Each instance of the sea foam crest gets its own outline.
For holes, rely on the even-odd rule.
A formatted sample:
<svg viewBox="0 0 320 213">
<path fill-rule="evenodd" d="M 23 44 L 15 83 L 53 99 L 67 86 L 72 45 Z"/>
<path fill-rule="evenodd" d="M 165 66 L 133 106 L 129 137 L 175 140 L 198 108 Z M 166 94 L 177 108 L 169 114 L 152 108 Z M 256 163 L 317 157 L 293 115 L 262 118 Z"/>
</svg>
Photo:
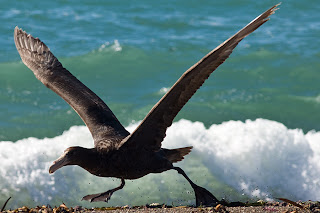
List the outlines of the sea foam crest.
<svg viewBox="0 0 320 213">
<path fill-rule="evenodd" d="M 183 147 L 192 145 L 196 153 L 192 156 L 202 156 L 201 161 L 223 184 L 227 184 L 235 188 L 241 193 L 254 197 L 268 199 L 279 197 L 306 200 L 310 199 L 315 200 L 320 198 L 320 132 L 311 131 L 305 134 L 300 129 L 288 129 L 283 124 L 273 121 L 262 119 L 242 121 L 229 121 L 206 128 L 201 122 L 193 122 L 186 120 L 175 122 L 168 130 L 163 146 L 169 148 Z M 0 196 L 3 200 L 10 196 L 14 197 L 10 203 L 10 207 L 25 205 L 40 205 L 48 203 L 52 205 L 59 205 L 62 201 L 72 205 L 79 205 L 81 197 L 89 193 L 96 193 L 101 191 L 101 186 L 106 189 L 116 187 L 114 183 L 107 182 L 108 178 L 102 178 L 98 179 L 78 167 L 73 166 L 59 170 L 52 175 L 48 174 L 48 169 L 52 162 L 59 157 L 67 147 L 74 146 L 93 147 L 93 142 L 88 129 L 84 126 L 74 126 L 58 137 L 41 139 L 33 138 L 22 139 L 16 142 L 0 142 Z M 123 191 L 115 194 L 111 203 L 121 196 L 120 203 L 125 201 L 134 206 L 134 185 L 138 184 L 141 189 L 150 187 L 148 192 L 141 192 L 153 196 L 157 193 L 165 194 L 164 198 L 170 196 L 167 191 L 171 184 L 165 185 L 166 191 L 155 191 L 151 186 L 159 187 L 160 179 L 167 180 L 172 177 L 171 173 L 167 176 L 149 176 L 141 182 L 137 181 L 127 184 Z M 137 127 L 138 123 L 127 126 L 128 131 L 132 131 Z M 216 192 L 214 188 L 208 188 L 219 198 L 224 197 Z M 183 169 L 189 168 L 188 164 L 184 164 Z M 157 195 L 163 201 L 162 195 Z M 143 197 L 141 202 L 146 201 Z M 157 177 L 161 178 L 153 181 Z"/>
<path fill-rule="evenodd" d="M 36 139 L 38 138 L 28 138 L 20 140 L 14 143 L 13 142 L 5 141 L 0 142 L 0 160 L 1 164 L 0 169 L 0 197 L 4 199 L 10 196 L 14 197 L 11 202 L 12 205 L 17 204 L 20 206 L 24 204 L 27 205 L 32 205 L 44 203 L 48 203 L 54 200 L 56 195 L 63 193 L 67 196 L 72 196 L 73 191 L 71 188 L 70 181 L 77 179 L 78 173 L 71 166 L 71 170 L 68 174 L 60 173 L 56 175 L 49 175 L 48 171 L 49 167 L 56 158 L 60 156 L 67 147 L 78 145 L 86 147 L 92 146 L 92 140 L 88 129 L 84 126 L 74 126 L 59 136 L 52 138 Z M 63 177 L 67 175 L 67 179 Z"/>
<path fill-rule="evenodd" d="M 210 170 L 214 174 L 219 176 L 220 180 L 234 187 L 245 194 L 259 198 L 270 199 L 278 197 L 285 197 L 294 199 L 311 200 L 319 199 L 320 195 L 320 132 L 311 131 L 305 134 L 299 129 L 289 129 L 279 122 L 262 119 L 258 119 L 254 121 L 248 119 L 244 122 L 238 121 L 230 121 L 217 125 L 213 125 L 207 130 L 203 123 L 197 122 L 193 123 L 187 120 L 181 120 L 173 125 L 169 130 L 164 145 L 168 147 L 177 147 L 189 145 L 193 145 L 195 150 L 203 155 L 203 162 Z"/>
</svg>

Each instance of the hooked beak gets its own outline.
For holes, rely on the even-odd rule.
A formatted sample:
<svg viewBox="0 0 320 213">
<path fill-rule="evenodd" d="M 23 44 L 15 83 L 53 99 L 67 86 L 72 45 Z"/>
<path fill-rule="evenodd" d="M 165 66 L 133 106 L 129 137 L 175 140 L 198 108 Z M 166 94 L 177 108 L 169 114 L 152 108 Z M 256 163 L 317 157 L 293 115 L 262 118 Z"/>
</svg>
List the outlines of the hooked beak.
<svg viewBox="0 0 320 213">
<path fill-rule="evenodd" d="M 59 157 L 56 161 L 55 160 L 51 166 L 50 165 L 49 172 L 50 174 L 54 173 L 54 172 L 64 166 L 68 165 L 70 161 L 67 156 L 66 154 L 68 153 L 66 151 L 64 154 Z"/>
</svg>

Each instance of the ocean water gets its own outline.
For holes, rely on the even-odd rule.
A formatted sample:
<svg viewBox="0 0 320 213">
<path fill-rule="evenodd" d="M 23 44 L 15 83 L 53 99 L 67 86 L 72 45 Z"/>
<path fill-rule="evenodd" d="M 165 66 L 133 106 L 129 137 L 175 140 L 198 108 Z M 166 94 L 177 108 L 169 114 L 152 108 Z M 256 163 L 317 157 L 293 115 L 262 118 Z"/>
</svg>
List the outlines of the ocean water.
<svg viewBox="0 0 320 213">
<path fill-rule="evenodd" d="M 17 25 L 46 43 L 67 69 L 83 82 L 104 100 L 127 129 L 132 132 L 152 107 L 184 72 L 206 54 L 261 13 L 278 2 L 274 1 L 231 0 L 225 1 L 172 1 L 152 2 L 143 0 L 138 2 L 124 1 L 88 1 L 62 0 L 48 2 L 31 0 L 6 2 L 0 9 L 0 77 L 0 205 L 11 196 L 7 209 L 27 205 L 32 206 L 45 204 L 58 205 L 63 202 L 68 206 L 80 205 L 87 206 L 141 205 L 154 202 L 179 205 L 194 204 L 194 197 L 192 189 L 180 174 L 174 171 L 144 177 L 138 180 L 128 181 L 123 190 L 116 192 L 108 203 L 89 203 L 80 199 L 85 195 L 104 191 L 118 185 L 120 180 L 94 177 L 77 166 L 65 167 L 52 175 L 48 173 L 49 166 L 67 147 L 75 145 L 92 147 L 93 143 L 89 132 L 77 114 L 58 96 L 41 84 L 21 61 L 14 45 L 13 30 Z M 296 200 L 320 200 L 320 42 L 320 5 L 315 1 L 282 1 L 280 8 L 267 23 L 242 41 L 231 56 L 205 83 L 181 111 L 168 131 L 162 146 L 172 148 L 192 145 L 195 149 L 179 164 L 195 182 L 211 191 L 217 198 L 232 201 L 242 201 L 262 199 L 271 200 L 280 197 Z"/>
</svg>

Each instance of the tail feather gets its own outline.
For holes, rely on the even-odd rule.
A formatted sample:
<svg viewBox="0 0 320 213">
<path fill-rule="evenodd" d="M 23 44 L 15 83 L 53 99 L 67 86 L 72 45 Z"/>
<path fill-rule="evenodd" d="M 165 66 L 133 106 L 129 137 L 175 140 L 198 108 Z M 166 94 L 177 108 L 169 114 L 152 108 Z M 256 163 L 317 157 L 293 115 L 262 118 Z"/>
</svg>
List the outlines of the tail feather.
<svg viewBox="0 0 320 213">
<path fill-rule="evenodd" d="M 163 149 L 163 150 L 165 153 L 166 157 L 169 161 L 173 163 L 183 160 L 185 155 L 189 154 L 190 153 L 192 148 L 194 148 L 191 146 L 189 147 L 187 147 L 175 149 Z"/>
</svg>

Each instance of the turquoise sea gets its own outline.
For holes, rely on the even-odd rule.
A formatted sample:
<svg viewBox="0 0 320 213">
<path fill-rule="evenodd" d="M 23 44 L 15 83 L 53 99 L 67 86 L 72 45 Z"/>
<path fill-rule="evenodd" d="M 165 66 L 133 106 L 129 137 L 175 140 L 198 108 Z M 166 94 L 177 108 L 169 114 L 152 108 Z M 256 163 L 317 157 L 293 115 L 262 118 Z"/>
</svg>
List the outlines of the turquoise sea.
<svg viewBox="0 0 320 213">
<path fill-rule="evenodd" d="M 0 11 L 0 144 L 0 205 L 11 195 L 7 208 L 13 208 L 25 205 L 33 206 L 46 204 L 59 205 L 63 202 L 68 206 L 94 206 L 141 205 L 153 202 L 180 205 L 190 205 L 195 203 L 192 189 L 181 175 L 172 170 L 159 175 L 149 175 L 138 180 L 128 181 L 123 190 L 115 193 L 109 203 L 89 203 L 80 199 L 85 195 L 104 191 L 118 185 L 120 181 L 116 179 L 98 178 L 75 166 L 65 167 L 52 175 L 48 173 L 49 166 L 67 147 L 77 145 L 88 147 L 94 146 L 91 137 L 83 122 L 70 106 L 54 93 L 41 84 L 21 61 L 14 44 L 13 37 L 14 26 L 18 26 L 45 42 L 66 68 L 96 93 L 105 101 L 125 127 L 132 131 L 154 105 L 183 73 L 187 69 L 222 42 L 238 31 L 258 15 L 279 2 L 278 1 L 228 0 L 224 1 L 206 0 L 137 1 L 59 0 L 55 1 L 13 0 L 1 4 Z M 296 200 L 320 200 L 320 4 L 316 1 L 291 0 L 282 2 L 280 8 L 267 23 L 241 42 L 228 60 L 213 73 L 177 116 L 163 143 L 164 147 L 194 146 L 193 151 L 179 164 L 194 181 L 210 190 L 217 198 L 232 201 L 242 201 L 263 199 L 270 200 L 280 197 Z"/>
</svg>

